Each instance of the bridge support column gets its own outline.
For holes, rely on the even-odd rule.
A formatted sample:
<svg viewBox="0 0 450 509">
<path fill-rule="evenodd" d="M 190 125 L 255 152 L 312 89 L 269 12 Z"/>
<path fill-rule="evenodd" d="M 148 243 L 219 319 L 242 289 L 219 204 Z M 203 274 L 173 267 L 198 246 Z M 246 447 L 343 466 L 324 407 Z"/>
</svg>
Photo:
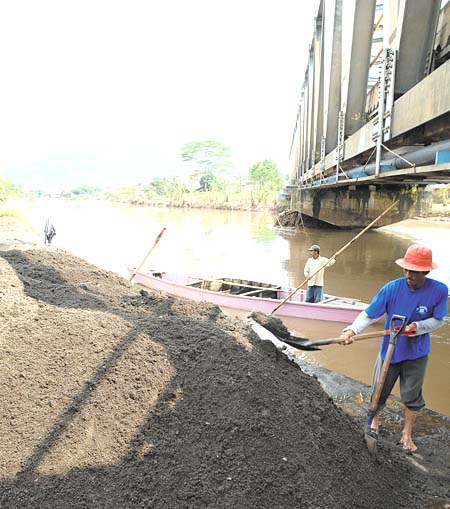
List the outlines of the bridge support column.
<svg viewBox="0 0 450 509">
<path fill-rule="evenodd" d="M 381 219 L 377 226 L 383 226 L 419 215 L 427 214 L 431 211 L 433 195 L 432 191 L 426 186 L 415 185 L 410 187 L 391 185 L 385 185 L 353 186 L 336 188 L 304 189 L 292 195 L 292 208 L 296 208 L 303 214 L 341 228 L 362 228 L 368 225 L 397 199 L 400 203 Z"/>
</svg>

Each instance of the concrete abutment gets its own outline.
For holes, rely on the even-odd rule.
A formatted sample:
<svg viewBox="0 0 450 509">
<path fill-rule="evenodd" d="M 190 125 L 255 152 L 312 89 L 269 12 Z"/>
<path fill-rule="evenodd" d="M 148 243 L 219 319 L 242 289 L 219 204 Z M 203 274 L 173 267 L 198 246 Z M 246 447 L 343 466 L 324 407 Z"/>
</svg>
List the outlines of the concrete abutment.
<svg viewBox="0 0 450 509">
<path fill-rule="evenodd" d="M 361 228 L 367 226 L 391 205 L 394 201 L 399 200 L 397 205 L 377 222 L 375 227 L 384 226 L 420 215 L 425 215 L 431 212 L 433 197 L 432 190 L 427 186 L 412 185 L 410 186 L 389 184 L 385 185 L 353 186 L 334 188 L 304 188 L 296 190 L 291 190 L 291 200 L 290 207 L 301 212 L 302 214 L 341 228 Z"/>
</svg>

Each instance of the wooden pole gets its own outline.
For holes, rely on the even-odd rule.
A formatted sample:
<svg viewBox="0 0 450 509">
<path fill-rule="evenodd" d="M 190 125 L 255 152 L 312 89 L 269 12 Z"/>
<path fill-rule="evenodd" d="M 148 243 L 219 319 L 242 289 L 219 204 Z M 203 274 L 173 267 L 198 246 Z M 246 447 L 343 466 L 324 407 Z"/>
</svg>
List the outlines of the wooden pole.
<svg viewBox="0 0 450 509">
<path fill-rule="evenodd" d="M 165 226 L 158 235 L 155 240 L 153 244 L 146 254 L 142 261 L 134 271 L 129 279 L 129 281 L 133 281 L 132 280 L 143 265 L 159 241 L 166 229 Z"/>
<path fill-rule="evenodd" d="M 355 241 L 360 237 L 368 230 L 385 215 L 396 205 L 398 204 L 399 200 L 396 200 L 383 212 L 351 240 L 333 255 L 328 261 L 328 262 L 321 267 L 315 272 L 310 276 L 310 278 L 314 277 L 320 270 L 322 270 L 334 259 L 346 249 Z M 272 310 L 270 314 L 274 313 L 288 300 L 302 287 L 307 283 L 308 279 L 305 279 L 297 288 L 290 292 L 288 296 L 279 304 Z"/>
</svg>

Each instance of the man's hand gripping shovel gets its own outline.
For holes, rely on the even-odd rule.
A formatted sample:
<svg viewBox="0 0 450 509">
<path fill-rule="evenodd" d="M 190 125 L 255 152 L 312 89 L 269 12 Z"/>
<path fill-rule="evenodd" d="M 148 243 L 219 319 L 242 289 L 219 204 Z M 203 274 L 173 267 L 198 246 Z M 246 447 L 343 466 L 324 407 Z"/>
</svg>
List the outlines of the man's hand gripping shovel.
<svg viewBox="0 0 450 509">
<path fill-rule="evenodd" d="M 392 315 L 390 323 L 390 339 L 387 351 L 382 365 L 381 372 L 371 399 L 371 402 L 366 422 L 365 434 L 365 438 L 368 449 L 371 454 L 376 457 L 377 455 L 377 447 L 378 435 L 377 431 L 372 429 L 372 422 L 377 412 L 379 399 L 384 385 L 387 373 L 391 360 L 398 336 L 400 336 L 406 325 L 407 317 L 396 315 Z M 400 322 L 400 325 L 396 325 L 395 322 Z"/>
</svg>

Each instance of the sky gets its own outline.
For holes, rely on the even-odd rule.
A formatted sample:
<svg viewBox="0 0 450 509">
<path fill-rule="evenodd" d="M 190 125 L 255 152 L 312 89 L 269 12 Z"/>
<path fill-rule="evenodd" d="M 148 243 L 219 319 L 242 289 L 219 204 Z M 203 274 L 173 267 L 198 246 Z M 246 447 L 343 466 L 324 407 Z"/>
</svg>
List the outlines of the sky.
<svg viewBox="0 0 450 509">
<path fill-rule="evenodd" d="M 266 158 L 273 159 L 282 173 L 289 172 L 289 153 L 307 60 L 317 2 L 313 0 L 34 0 L 5 1 L 0 2 L 0 65 L 2 72 L 0 83 L 0 177 L 29 188 L 64 189 L 80 185 L 111 187 L 149 182 L 153 178 L 180 175 L 187 170 L 180 157 L 182 144 L 193 141 L 216 140 L 230 148 L 236 171 L 245 175 L 252 164 Z"/>
</svg>

